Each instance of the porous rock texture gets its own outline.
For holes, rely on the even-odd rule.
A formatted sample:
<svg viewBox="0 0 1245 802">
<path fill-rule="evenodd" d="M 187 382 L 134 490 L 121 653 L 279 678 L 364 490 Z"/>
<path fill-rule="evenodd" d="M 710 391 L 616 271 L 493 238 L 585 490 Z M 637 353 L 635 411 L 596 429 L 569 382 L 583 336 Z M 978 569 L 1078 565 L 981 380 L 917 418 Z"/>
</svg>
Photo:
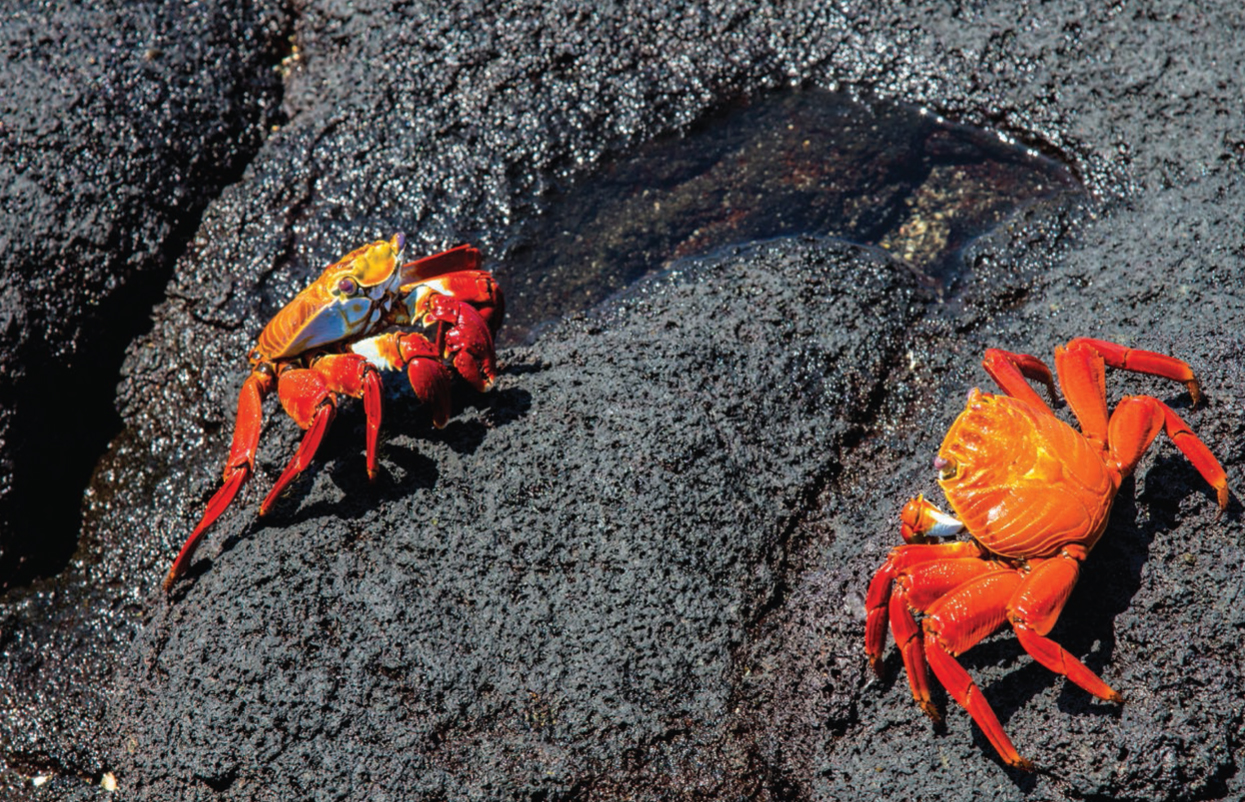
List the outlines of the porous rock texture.
<svg viewBox="0 0 1245 802">
<path fill-rule="evenodd" d="M 1179 384 L 1112 372 L 1109 392 L 1155 393 L 1185 417 L 1238 483 L 1245 440 L 1242 322 L 1245 291 L 1243 40 L 1238 6 L 1020 4 L 994 10 L 925 3 L 846 8 L 827 4 L 447 4 L 411 7 L 313 2 L 288 9 L 296 46 L 282 66 L 284 124 L 206 208 L 144 333 L 129 345 L 115 404 L 126 426 L 99 463 L 87 494 L 78 555 L 59 576 L 8 592 L 0 608 L 0 787 L 15 798 L 94 799 L 106 774 L 132 799 L 682 798 L 875 799 L 1240 799 L 1243 527 L 1238 499 L 1221 518 L 1202 479 L 1163 439 L 1129 482 L 1053 636 L 1127 696 L 1122 708 L 1098 702 L 1032 663 L 1009 634 L 991 638 L 963 658 L 1036 774 L 1007 770 L 963 711 L 948 703 L 945 726 L 932 726 L 912 702 L 892 647 L 877 681 L 862 658 L 864 586 L 897 538 L 897 510 L 917 491 L 939 498 L 929 461 L 969 387 L 989 383 L 977 363 L 990 345 L 1049 357 L 1054 345 L 1084 334 L 1176 354 L 1195 366 L 1209 401 L 1193 410 Z M 255 485 L 217 525 L 188 577 L 166 598 L 158 582 L 219 479 L 246 349 L 262 323 L 327 261 L 363 241 L 404 229 L 419 252 L 469 239 L 496 253 L 553 180 L 584 179 L 611 153 L 686 125 L 729 99 L 791 83 L 849 88 L 991 127 L 1069 161 L 1095 199 L 1026 209 L 965 252 L 962 275 L 941 297 L 884 254 L 816 238 L 757 244 L 688 263 L 501 355 L 507 369 L 489 396 L 459 392 L 453 423 L 438 433 L 401 393 L 390 398 L 380 480 L 364 480 L 361 414 L 342 413 L 316 464 L 264 522 L 254 516 L 258 498 L 297 444 L 298 430 L 278 413 L 265 428 Z"/>
<path fill-rule="evenodd" d="M 280 80 L 269 66 L 279 57 L 288 20 L 278 6 L 224 1 L 187 4 L 133 3 L 113 8 L 89 8 L 69 3 L 13 4 L 0 23 L 4 90 L 0 95 L 0 359 L 0 589 L 61 568 L 75 550 L 81 492 L 101 451 L 120 426 L 112 397 L 127 342 L 149 326 L 150 311 L 207 203 L 239 175 L 279 116 Z"/>
</svg>

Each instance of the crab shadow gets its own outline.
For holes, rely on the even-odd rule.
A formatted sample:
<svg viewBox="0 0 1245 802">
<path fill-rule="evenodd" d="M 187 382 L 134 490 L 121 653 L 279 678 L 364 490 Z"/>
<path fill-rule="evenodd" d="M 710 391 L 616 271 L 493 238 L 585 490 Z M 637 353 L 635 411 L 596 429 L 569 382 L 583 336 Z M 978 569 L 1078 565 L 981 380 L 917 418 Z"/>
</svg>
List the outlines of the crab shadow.
<svg viewBox="0 0 1245 802">
<path fill-rule="evenodd" d="M 1129 609 L 1142 583 L 1142 574 L 1155 540 L 1177 530 L 1181 523 L 1180 500 L 1202 494 L 1213 505 L 1215 496 L 1194 468 L 1178 455 L 1162 455 L 1145 473 L 1145 489 L 1139 498 L 1147 505 L 1147 515 L 1139 516 L 1137 483 L 1131 476 L 1124 481 L 1117 496 L 1106 531 L 1082 567 L 1081 576 L 1050 636 L 1097 675 L 1109 674 L 1116 647 L 1116 618 Z M 1098 699 L 1028 658 L 1014 637 L 1004 633 L 990 637 L 959 659 L 975 679 L 991 666 L 1003 676 L 980 684 L 1004 728 L 1012 717 L 1059 681 L 1063 683 L 1056 704 L 1063 715 L 1119 718 L 1122 707 Z M 974 742 L 1007 769 L 979 728 L 973 724 Z M 1032 788 L 1032 775 L 1008 768 L 1013 781 L 1020 789 Z M 946 704 L 946 694 L 939 687 L 940 703 Z M 1129 688 L 1117 688 L 1127 697 Z"/>
<path fill-rule="evenodd" d="M 489 431 L 523 418 L 531 407 L 531 395 L 524 389 L 511 387 L 483 394 L 464 392 L 457 386 L 450 421 L 443 429 L 434 428 L 429 410 L 419 405 L 409 390 L 388 393 L 378 448 L 378 468 L 375 480 L 369 481 L 365 467 L 364 448 L 366 423 L 358 404 L 343 408 L 326 434 L 313 463 L 275 503 L 268 517 L 275 525 L 290 526 L 330 517 L 342 520 L 357 520 L 381 504 L 397 502 L 417 491 L 435 488 L 440 478 L 439 463 L 426 452 L 436 443 L 462 455 L 474 454 L 485 441 Z M 221 547 L 221 554 L 268 524 L 262 519 L 255 519 L 237 533 L 226 538 Z M 319 473 L 327 474 L 332 489 L 315 484 Z"/>
</svg>

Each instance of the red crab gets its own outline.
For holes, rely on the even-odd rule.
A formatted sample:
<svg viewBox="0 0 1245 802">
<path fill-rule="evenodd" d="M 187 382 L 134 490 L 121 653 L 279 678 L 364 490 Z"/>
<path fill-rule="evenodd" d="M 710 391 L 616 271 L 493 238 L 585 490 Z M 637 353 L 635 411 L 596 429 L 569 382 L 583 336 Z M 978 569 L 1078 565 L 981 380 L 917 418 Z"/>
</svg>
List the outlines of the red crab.
<svg viewBox="0 0 1245 802">
<path fill-rule="evenodd" d="M 493 339 L 505 313 L 502 294 L 491 273 L 480 268 L 480 252 L 468 244 L 402 265 L 404 235 L 399 234 L 357 249 L 326 268 L 320 277 L 280 310 L 264 328 L 249 356 L 251 371 L 241 390 L 232 446 L 224 471 L 224 484 L 209 501 L 204 515 L 186 541 L 163 583 L 167 591 L 186 569 L 202 535 L 226 509 L 253 472 L 265 397 L 275 389 L 286 412 L 307 432 L 302 443 L 262 503 L 259 514 L 265 514 L 278 496 L 309 465 L 336 411 L 339 394 L 363 399 L 367 423 L 367 470 L 370 479 L 376 475 L 376 443 L 381 421 L 381 370 L 405 370 L 418 400 L 431 406 L 433 424 L 444 427 L 450 412 L 451 368 L 481 392 L 495 380 L 496 369 Z"/>
<path fill-rule="evenodd" d="M 934 461 L 943 490 L 958 519 L 945 514 L 918 495 L 902 511 L 901 534 L 908 543 L 893 549 L 870 583 L 867 598 L 866 651 L 874 670 L 880 670 L 888 617 L 916 702 L 933 720 L 939 717 L 930 697 L 927 664 L 952 697 L 966 709 L 1006 763 L 1030 771 L 1033 764 L 1018 753 L 979 688 L 955 658 L 1004 625 L 1010 623 L 1021 645 L 1035 660 L 1099 698 L 1120 703 L 1123 697 L 1048 636 L 1078 579 L 1080 565 L 1104 531 L 1115 495 L 1161 429 L 1215 490 L 1221 513 L 1230 497 L 1225 472 L 1207 448 L 1169 406 L 1151 396 L 1125 396 L 1108 416 L 1103 365 L 1185 382 L 1195 405 L 1201 389 L 1189 366 L 1178 358 L 1081 337 L 1055 349 L 1055 364 L 1063 394 L 1081 426 L 1080 432 L 1059 420 L 1025 380 L 1043 382 L 1053 401 L 1056 388 L 1049 368 L 1033 356 L 989 349 L 983 366 L 1005 393 L 997 396 L 973 389 L 961 414 L 951 426 Z M 925 541 L 967 529 L 968 541 L 932 543 Z M 919 625 L 913 612 L 924 614 Z"/>
</svg>

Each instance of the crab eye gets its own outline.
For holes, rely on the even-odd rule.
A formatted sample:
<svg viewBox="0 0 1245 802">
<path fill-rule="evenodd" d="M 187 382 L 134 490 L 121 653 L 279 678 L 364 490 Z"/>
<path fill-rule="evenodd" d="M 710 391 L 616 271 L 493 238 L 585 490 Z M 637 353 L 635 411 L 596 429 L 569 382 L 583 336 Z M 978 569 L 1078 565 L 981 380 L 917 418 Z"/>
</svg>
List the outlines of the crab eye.
<svg viewBox="0 0 1245 802">
<path fill-rule="evenodd" d="M 352 296 L 358 291 L 359 287 L 358 282 L 354 279 L 350 277 L 343 277 L 338 283 L 337 288 L 339 292 L 347 296 Z"/>
<path fill-rule="evenodd" d="M 946 459 L 940 456 L 936 456 L 934 460 L 934 466 L 939 472 L 939 478 L 944 481 L 954 478 L 958 470 L 958 465 L 953 459 Z"/>
</svg>

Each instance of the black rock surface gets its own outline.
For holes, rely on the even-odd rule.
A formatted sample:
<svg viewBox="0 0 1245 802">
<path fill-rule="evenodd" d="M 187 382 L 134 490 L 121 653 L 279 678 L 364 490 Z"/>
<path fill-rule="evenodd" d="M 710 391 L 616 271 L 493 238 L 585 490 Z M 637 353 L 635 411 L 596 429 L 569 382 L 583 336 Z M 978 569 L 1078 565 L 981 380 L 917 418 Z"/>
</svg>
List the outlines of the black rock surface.
<svg viewBox="0 0 1245 802">
<path fill-rule="evenodd" d="M 489 397 L 465 410 L 438 437 L 425 436 L 422 415 L 389 428 L 385 477 L 371 493 L 349 446 L 315 478 L 309 494 L 283 506 L 280 522 L 235 539 L 146 628 L 143 669 L 123 682 L 123 736 L 135 742 L 135 763 L 125 772 L 149 798 L 168 798 L 206 785 L 248 797 L 259 783 L 286 797 L 349 789 L 371 795 L 397 788 L 419 796 L 508 797 L 566 790 L 599 775 L 622 783 L 629 763 L 648 764 L 651 750 L 677 744 L 687 759 L 732 745 L 726 710 L 735 670 L 734 652 L 773 593 L 776 565 L 796 517 L 814 496 L 847 440 L 858 438 L 896 358 L 915 305 L 907 274 L 846 246 L 780 244 L 722 263 L 699 264 L 633 291 L 611 324 L 568 324 L 532 348 L 507 351 L 508 372 Z M 752 779 L 710 774 L 705 780 L 732 794 Z M 729 336 L 703 336 L 707 319 Z M 308 759 L 324 769 L 306 774 Z"/>
<path fill-rule="evenodd" d="M 150 311 L 208 202 L 242 173 L 278 116 L 281 81 L 272 68 L 279 63 L 289 18 L 278 4 L 222 2 L 188 4 L 138 3 L 98 10 L 70 3 L 16 4 L 0 24 L 0 74 L 0 254 L 0 455 L 0 590 L 62 569 L 73 553 L 81 524 L 80 495 L 106 443 L 121 427 L 112 398 L 127 343 L 150 326 Z"/>
<path fill-rule="evenodd" d="M 1203 480 L 1163 438 L 1122 489 L 1109 527 L 1053 635 L 1127 697 L 1122 708 L 1098 702 L 1032 663 L 1008 633 L 989 639 L 963 658 L 1036 774 L 1006 769 L 965 713 L 948 703 L 945 727 L 932 726 L 912 702 L 892 646 L 878 682 L 863 659 L 863 590 L 897 537 L 897 511 L 917 491 L 940 500 L 929 461 L 970 386 L 988 386 L 979 357 L 991 345 L 1048 357 L 1056 345 L 1083 334 L 1175 354 L 1194 365 L 1209 399 L 1194 410 L 1179 384 L 1111 372 L 1108 393 L 1154 393 L 1182 414 L 1238 483 L 1245 441 L 1242 323 L 1245 287 L 1243 20 L 1236 6 L 1103 8 L 1060 3 L 978 10 L 927 3 L 848 13 L 827 5 L 571 6 L 458 4 L 437 9 L 314 3 L 291 10 L 294 48 L 282 66 L 285 123 L 222 188 L 184 242 L 165 295 L 128 349 L 115 402 L 124 427 L 98 465 L 86 496 L 78 554 L 58 577 L 11 590 L 0 601 L 0 788 L 16 798 L 96 798 L 107 775 L 132 799 L 674 798 L 893 799 L 1237 799 L 1242 795 L 1241 594 L 1245 541 L 1239 500 L 1220 518 Z M 941 295 L 926 290 L 898 259 L 839 242 L 798 238 L 733 249 L 685 264 L 500 355 L 507 370 L 488 396 L 459 387 L 453 422 L 438 433 L 404 393 L 389 398 L 380 480 L 364 479 L 362 413 L 344 410 L 311 469 L 263 522 L 254 508 L 298 441 L 298 428 L 276 411 L 265 426 L 255 482 L 210 534 L 189 577 L 167 598 L 158 583 L 219 480 L 247 348 L 261 325 L 330 258 L 399 229 L 419 252 L 471 240 L 497 255 L 552 181 L 586 181 L 610 155 L 684 127 L 732 99 L 795 83 L 919 104 L 963 122 L 987 126 L 1067 162 L 1096 196 L 1091 202 L 1031 206 L 967 249 L 962 276 Z"/>
</svg>

